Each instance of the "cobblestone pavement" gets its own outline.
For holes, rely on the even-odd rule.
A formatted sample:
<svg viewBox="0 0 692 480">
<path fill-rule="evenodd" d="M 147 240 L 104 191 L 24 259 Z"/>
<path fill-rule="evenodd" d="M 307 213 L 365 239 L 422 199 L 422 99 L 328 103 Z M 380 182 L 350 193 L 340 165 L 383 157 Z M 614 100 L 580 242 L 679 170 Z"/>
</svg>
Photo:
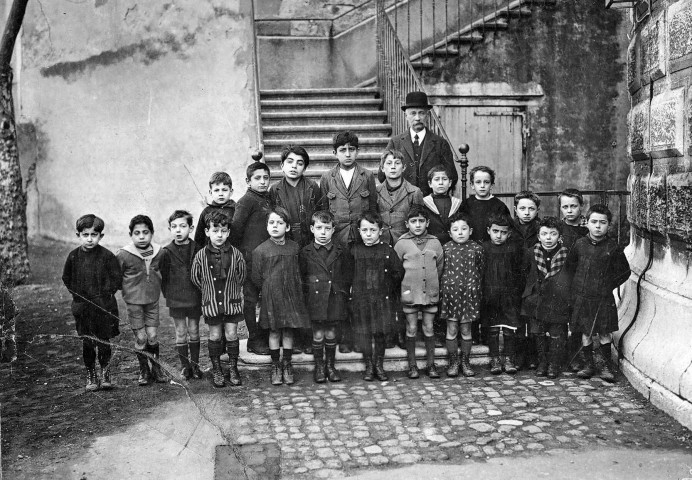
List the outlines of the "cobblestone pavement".
<svg viewBox="0 0 692 480">
<path fill-rule="evenodd" d="M 398 375 L 394 381 L 369 383 L 360 380 L 358 374 L 349 374 L 344 383 L 315 386 L 308 377 L 299 385 L 278 387 L 262 386 L 228 391 L 237 444 L 244 445 L 279 442 L 281 453 L 281 478 L 328 478 L 356 474 L 359 468 L 390 467 L 420 462 L 441 462 L 462 463 L 470 459 L 529 454 L 556 449 L 576 449 L 601 446 L 643 448 L 690 448 L 689 432 L 673 420 L 652 407 L 622 379 L 613 386 L 598 380 L 582 380 L 572 376 L 565 376 L 554 381 L 537 379 L 526 373 L 514 377 L 481 375 L 473 379 L 409 380 Z M 251 466 L 260 463 L 250 455 L 246 459 Z"/>
</svg>

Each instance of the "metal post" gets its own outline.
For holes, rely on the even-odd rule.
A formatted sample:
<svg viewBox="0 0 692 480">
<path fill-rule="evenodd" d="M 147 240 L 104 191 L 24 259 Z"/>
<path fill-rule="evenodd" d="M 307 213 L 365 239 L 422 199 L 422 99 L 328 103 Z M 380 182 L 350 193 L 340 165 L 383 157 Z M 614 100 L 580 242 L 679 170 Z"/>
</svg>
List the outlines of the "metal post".
<svg viewBox="0 0 692 480">
<path fill-rule="evenodd" d="M 469 152 L 470 148 L 468 144 L 462 144 L 457 148 L 460 153 L 460 157 L 457 161 L 459 162 L 461 169 L 462 201 L 466 199 L 467 183 L 467 172 L 469 163 L 467 157 L 467 153 Z"/>
</svg>

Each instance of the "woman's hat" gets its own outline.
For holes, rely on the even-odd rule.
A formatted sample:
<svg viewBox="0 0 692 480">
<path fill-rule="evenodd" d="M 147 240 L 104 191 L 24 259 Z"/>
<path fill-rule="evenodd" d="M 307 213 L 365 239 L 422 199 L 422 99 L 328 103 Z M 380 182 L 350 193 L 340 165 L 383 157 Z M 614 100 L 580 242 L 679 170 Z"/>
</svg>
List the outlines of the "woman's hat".
<svg viewBox="0 0 692 480">
<path fill-rule="evenodd" d="M 423 108 L 430 109 L 433 107 L 428 104 L 428 98 L 426 93 L 417 91 L 415 92 L 411 92 L 407 94 L 405 104 L 401 107 L 404 111 L 408 108 Z"/>
</svg>

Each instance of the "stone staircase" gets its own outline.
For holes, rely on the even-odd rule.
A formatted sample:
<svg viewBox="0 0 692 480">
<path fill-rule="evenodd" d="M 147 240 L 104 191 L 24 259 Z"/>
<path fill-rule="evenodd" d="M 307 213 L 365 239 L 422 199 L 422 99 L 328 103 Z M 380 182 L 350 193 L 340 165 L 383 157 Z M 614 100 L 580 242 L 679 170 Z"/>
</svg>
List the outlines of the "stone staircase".
<svg viewBox="0 0 692 480">
<path fill-rule="evenodd" d="M 260 94 L 262 125 L 265 161 L 271 168 L 273 178 L 280 178 L 280 154 L 283 147 L 289 144 L 304 146 L 310 156 L 310 164 L 305 175 L 317 181 L 322 174 L 336 164 L 336 159 L 333 153 L 332 140 L 334 134 L 344 130 L 351 130 L 359 136 L 359 150 L 358 163 L 376 172 L 381 154 L 385 148 L 391 133 L 391 125 L 387 123 L 387 114 L 379 97 L 379 89 L 375 87 L 362 88 L 292 89 L 261 90 Z"/>
<path fill-rule="evenodd" d="M 556 5 L 557 0 L 515 0 L 505 6 L 468 24 L 464 25 L 457 31 L 450 32 L 447 36 L 420 50 L 411 52 L 410 61 L 419 74 L 424 76 L 424 72 L 440 66 L 447 60 L 464 56 L 476 45 L 480 44 L 489 39 L 491 33 L 508 30 L 512 21 L 526 18 L 532 15 L 532 8 Z M 373 77 L 357 85 L 357 87 L 368 87 L 376 84 L 376 78 Z"/>
</svg>

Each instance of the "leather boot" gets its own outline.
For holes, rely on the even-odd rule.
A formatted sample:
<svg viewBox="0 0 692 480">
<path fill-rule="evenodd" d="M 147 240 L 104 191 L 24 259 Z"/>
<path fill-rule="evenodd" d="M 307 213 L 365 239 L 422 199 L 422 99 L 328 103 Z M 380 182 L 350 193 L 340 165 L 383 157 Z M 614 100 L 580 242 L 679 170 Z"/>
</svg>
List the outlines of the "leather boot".
<svg viewBox="0 0 692 480">
<path fill-rule="evenodd" d="M 325 383 L 327 380 L 325 372 L 326 368 L 324 358 L 325 348 L 323 343 L 313 343 L 313 347 L 312 349 L 314 360 L 314 379 L 315 383 Z"/>
<path fill-rule="evenodd" d="M 152 376 L 153 380 L 157 383 L 167 383 L 168 380 L 162 368 L 160 363 L 159 350 L 159 344 L 157 343 L 153 345 L 147 344 L 146 350 L 150 353 L 151 357 L 151 361 L 152 369 L 151 367 Z"/>
<path fill-rule="evenodd" d="M 99 388 L 98 379 L 96 372 L 95 367 L 87 367 L 86 384 L 86 391 L 95 391 Z"/>
<path fill-rule="evenodd" d="M 435 365 L 434 360 L 436 343 L 436 339 L 435 335 L 430 337 L 425 337 L 426 355 L 426 366 L 429 378 L 434 379 L 441 378 L 437 370 L 437 366 Z"/>
<path fill-rule="evenodd" d="M 190 355 L 190 363 L 192 374 L 192 378 L 199 379 L 203 378 L 203 373 L 199 367 L 200 345 L 199 339 L 196 341 L 191 341 L 188 343 Z"/>
<path fill-rule="evenodd" d="M 584 359 L 585 357 L 584 367 L 577 374 L 578 377 L 584 379 L 588 379 L 592 377 L 596 373 L 593 356 L 593 352 L 592 345 L 583 347 Z"/>
<path fill-rule="evenodd" d="M 570 361 L 568 368 L 571 372 L 576 373 L 583 368 L 584 361 L 582 345 L 582 334 L 577 332 L 572 332 L 569 337 L 567 343 L 567 349 Z"/>
<path fill-rule="evenodd" d="M 374 379 L 374 367 L 373 358 L 369 356 L 365 356 L 364 358 L 365 364 L 365 370 L 363 374 L 363 380 L 368 381 L 373 381 Z"/>
<path fill-rule="evenodd" d="M 239 355 L 239 339 L 227 341 L 227 352 L 229 359 L 229 382 L 231 386 L 240 386 L 242 382 L 237 366 Z"/>
<path fill-rule="evenodd" d="M 538 358 L 538 364 L 535 372 L 536 376 L 540 377 L 544 377 L 547 375 L 548 363 L 547 359 L 546 342 L 546 336 L 543 334 L 535 335 L 535 342 Z"/>
<path fill-rule="evenodd" d="M 419 378 L 419 371 L 417 365 L 415 350 L 416 348 L 416 337 L 410 337 L 406 336 L 406 345 L 408 365 L 408 379 L 415 379 Z"/>
<path fill-rule="evenodd" d="M 462 374 L 466 377 L 471 377 L 475 376 L 475 372 L 472 368 L 470 362 L 470 354 L 472 346 L 472 340 L 467 340 L 461 339 L 461 370 Z"/>
<path fill-rule="evenodd" d="M 600 351 L 603 358 L 603 363 L 599 377 L 606 382 L 611 383 L 615 382 L 615 376 L 612 370 L 611 356 L 612 354 L 611 343 L 607 343 L 600 346 Z"/>
<path fill-rule="evenodd" d="M 374 374 L 375 378 L 379 381 L 388 381 L 388 376 L 384 369 L 383 365 L 385 353 L 385 343 L 383 334 L 375 334 L 374 357 Z"/>
<path fill-rule="evenodd" d="M 454 340 L 447 339 L 446 343 L 448 354 L 448 367 L 446 372 L 447 376 L 453 378 L 459 376 L 459 366 L 458 343 L 457 339 L 452 339 Z"/>
<path fill-rule="evenodd" d="M 225 387 L 225 381 L 223 371 L 221 365 L 220 356 L 222 352 L 222 344 L 220 340 L 213 341 L 209 339 L 208 343 L 209 357 L 212 364 L 212 383 L 214 387 L 219 388 Z"/>
<path fill-rule="evenodd" d="M 272 385 L 278 386 L 283 384 L 283 374 L 280 361 L 272 361 L 271 374 L 271 381 Z"/>
<path fill-rule="evenodd" d="M 192 370 L 188 356 L 189 352 L 188 344 L 187 343 L 183 344 L 176 344 L 176 349 L 182 368 L 181 375 L 184 379 L 189 380 L 192 376 Z"/>
<path fill-rule="evenodd" d="M 336 344 L 331 344 L 327 343 L 325 347 L 326 367 L 326 373 L 327 379 L 331 382 L 340 382 L 341 378 L 338 371 L 335 367 Z"/>
<path fill-rule="evenodd" d="M 149 385 L 152 381 L 151 374 L 149 366 L 148 359 L 146 355 L 138 352 L 137 357 L 140 367 L 139 371 L 138 386 L 145 386 Z"/>
<path fill-rule="evenodd" d="M 487 339 L 489 348 L 489 352 L 491 357 L 490 364 L 490 373 L 494 375 L 502 374 L 502 363 L 499 354 L 499 329 L 491 328 L 489 330 Z"/>
<path fill-rule="evenodd" d="M 508 374 L 516 374 L 518 370 L 515 363 L 516 353 L 516 336 L 514 332 L 509 331 L 503 334 L 504 338 L 504 361 L 503 370 Z"/>
<path fill-rule="evenodd" d="M 110 363 L 102 367 L 102 370 L 100 384 L 101 388 L 105 390 L 110 390 L 113 386 L 111 380 Z"/>
<path fill-rule="evenodd" d="M 291 385 L 295 382 L 294 377 L 294 373 L 292 363 L 292 350 L 284 348 L 283 369 L 283 380 L 286 385 Z"/>
<path fill-rule="evenodd" d="M 374 375 L 377 380 L 382 382 L 387 381 L 389 378 L 384 368 L 383 364 L 384 360 L 384 356 L 383 355 L 376 357 L 374 367 Z"/>
<path fill-rule="evenodd" d="M 550 379 L 554 379 L 558 377 L 560 372 L 560 366 L 563 349 L 562 345 L 563 341 L 562 337 L 550 337 L 549 360 L 547 372 L 547 377 Z"/>
</svg>

